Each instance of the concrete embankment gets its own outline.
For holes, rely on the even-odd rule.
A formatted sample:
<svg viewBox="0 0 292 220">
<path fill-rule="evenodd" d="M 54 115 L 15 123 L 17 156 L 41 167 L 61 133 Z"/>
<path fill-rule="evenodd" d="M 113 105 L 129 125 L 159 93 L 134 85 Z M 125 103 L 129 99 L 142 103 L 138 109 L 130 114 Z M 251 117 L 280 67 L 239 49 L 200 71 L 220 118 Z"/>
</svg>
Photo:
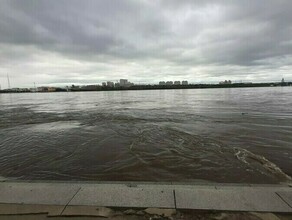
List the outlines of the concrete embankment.
<svg viewBox="0 0 292 220">
<path fill-rule="evenodd" d="M 288 185 L 246 185 L 224 184 L 207 184 L 202 185 L 198 184 L 165 183 L 117 182 L 86 183 L 72 182 L 20 182 L 2 181 L 0 184 L 0 215 L 39 213 L 48 213 L 52 216 L 89 215 L 95 216 L 111 215 L 113 209 L 124 209 L 122 210 L 137 209 L 147 214 L 147 208 L 160 208 L 164 216 L 171 215 L 180 210 L 230 211 L 282 213 L 292 213 L 292 188 Z"/>
</svg>

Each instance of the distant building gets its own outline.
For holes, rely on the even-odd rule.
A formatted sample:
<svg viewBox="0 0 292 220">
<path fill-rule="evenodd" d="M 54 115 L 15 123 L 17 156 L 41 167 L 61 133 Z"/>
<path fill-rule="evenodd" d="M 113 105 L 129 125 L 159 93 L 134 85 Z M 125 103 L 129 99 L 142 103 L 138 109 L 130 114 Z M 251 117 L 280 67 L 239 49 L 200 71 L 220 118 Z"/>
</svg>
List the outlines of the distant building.
<svg viewBox="0 0 292 220">
<path fill-rule="evenodd" d="M 76 91 L 80 90 L 80 86 L 75 86 L 74 83 L 71 87 L 71 91 Z"/>
<path fill-rule="evenodd" d="M 107 83 L 106 85 L 106 82 L 102 82 L 102 86 L 105 87 L 106 87 Z"/>
<path fill-rule="evenodd" d="M 39 92 L 48 92 L 48 87 L 38 87 L 37 90 Z"/>
<path fill-rule="evenodd" d="M 128 82 L 128 80 L 126 79 L 120 79 L 120 87 L 126 87 Z"/>
<path fill-rule="evenodd" d="M 219 82 L 220 85 L 225 85 L 232 84 L 232 81 L 230 80 L 227 80 Z"/>
<path fill-rule="evenodd" d="M 87 86 L 83 86 L 82 85 L 81 90 L 89 91 L 93 91 L 101 89 L 100 88 L 100 86 L 98 85 L 85 85 Z"/>
<path fill-rule="evenodd" d="M 167 80 L 166 85 L 173 85 L 173 81 L 168 81 Z"/>
<path fill-rule="evenodd" d="M 120 85 L 118 86 L 123 87 L 130 87 L 134 85 L 135 84 L 130 82 L 126 79 L 120 79 Z"/>
<path fill-rule="evenodd" d="M 126 87 L 129 87 L 134 86 L 134 83 L 128 82 L 127 81 Z"/>
<path fill-rule="evenodd" d="M 120 82 L 119 84 L 118 82 L 113 85 L 116 87 L 120 87 Z"/>
<path fill-rule="evenodd" d="M 165 81 L 161 81 L 160 80 L 159 85 L 163 86 L 166 85 Z"/>
<path fill-rule="evenodd" d="M 51 87 L 41 86 L 43 87 L 39 87 L 35 90 L 38 92 L 56 92 L 56 88 L 55 87 Z M 73 88 L 76 86 L 72 85 L 72 89 Z"/>
<path fill-rule="evenodd" d="M 19 88 L 12 88 L 7 90 L 10 90 L 8 91 L 17 92 L 21 92 L 21 89 Z"/>
<path fill-rule="evenodd" d="M 114 82 L 108 81 L 107 82 L 107 86 L 110 87 L 114 87 Z"/>
<path fill-rule="evenodd" d="M 174 85 L 180 85 L 182 83 L 179 81 L 174 81 Z"/>
<path fill-rule="evenodd" d="M 182 85 L 188 85 L 188 81 L 182 81 Z"/>
<path fill-rule="evenodd" d="M 26 88 L 22 88 L 21 90 L 20 88 L 21 92 L 30 92 L 30 89 Z"/>
<path fill-rule="evenodd" d="M 56 92 L 56 88 L 54 87 L 48 87 L 48 92 Z"/>
<path fill-rule="evenodd" d="M 288 85 L 285 81 L 283 77 L 281 81 L 281 86 L 285 86 Z"/>
</svg>

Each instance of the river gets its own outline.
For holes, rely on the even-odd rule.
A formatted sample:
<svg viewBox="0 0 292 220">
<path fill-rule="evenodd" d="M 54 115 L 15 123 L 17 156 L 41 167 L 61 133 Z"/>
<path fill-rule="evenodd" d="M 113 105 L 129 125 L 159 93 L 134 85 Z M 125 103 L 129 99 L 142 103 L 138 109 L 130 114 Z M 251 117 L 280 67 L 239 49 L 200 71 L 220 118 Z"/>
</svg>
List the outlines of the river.
<svg viewBox="0 0 292 220">
<path fill-rule="evenodd" d="M 32 180 L 135 181 L 215 182 L 226 183 L 270 183 L 291 182 L 292 170 L 292 87 L 273 87 L 267 88 L 190 89 L 180 90 L 117 91 L 7 94 L 0 94 L 0 176 L 13 179 Z"/>
</svg>

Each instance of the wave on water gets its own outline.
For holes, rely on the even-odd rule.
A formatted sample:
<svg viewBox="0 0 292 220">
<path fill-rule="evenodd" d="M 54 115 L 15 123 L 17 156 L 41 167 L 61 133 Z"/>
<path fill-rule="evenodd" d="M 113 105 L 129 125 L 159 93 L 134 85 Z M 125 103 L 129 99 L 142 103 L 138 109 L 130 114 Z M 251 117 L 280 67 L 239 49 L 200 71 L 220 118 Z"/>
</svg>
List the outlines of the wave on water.
<svg viewBox="0 0 292 220">
<path fill-rule="evenodd" d="M 268 175 L 274 175 L 278 177 L 280 179 L 285 182 L 292 182 L 292 178 L 281 170 L 278 166 L 264 157 L 253 153 L 245 149 L 239 148 L 234 148 L 235 153 L 234 154 L 236 158 L 250 167 L 255 168 L 263 174 Z"/>
<path fill-rule="evenodd" d="M 3 181 L 7 180 L 8 179 L 2 176 L 0 176 L 0 182 Z"/>
<path fill-rule="evenodd" d="M 264 183 L 292 182 L 292 178 L 281 170 L 278 166 L 266 158 L 239 147 L 250 143 L 243 142 L 244 144 L 230 146 L 230 138 L 218 135 L 221 131 L 211 128 L 219 125 L 221 130 L 223 122 L 226 129 L 233 128 L 229 123 L 234 123 L 233 119 L 216 118 L 216 115 L 200 115 L 180 110 L 170 111 L 158 109 L 143 111 L 135 109 L 116 112 L 116 110 L 92 109 L 84 111 L 72 111 L 62 114 L 50 112 L 43 113 L 35 112 L 27 108 L 21 108 L 17 111 L 8 111 L 0 110 L 0 157 L 1 175 L 11 178 L 27 179 L 88 180 L 161 181 L 191 181 L 200 179 L 213 182 Z"/>
</svg>

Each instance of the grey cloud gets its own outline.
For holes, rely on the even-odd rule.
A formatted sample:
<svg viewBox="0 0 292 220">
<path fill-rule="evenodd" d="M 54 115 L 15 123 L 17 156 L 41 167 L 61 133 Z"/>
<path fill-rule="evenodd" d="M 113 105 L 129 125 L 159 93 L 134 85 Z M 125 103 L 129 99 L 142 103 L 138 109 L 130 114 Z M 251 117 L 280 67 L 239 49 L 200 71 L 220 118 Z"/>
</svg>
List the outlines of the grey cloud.
<svg viewBox="0 0 292 220">
<path fill-rule="evenodd" d="M 45 59 L 47 53 L 59 57 L 59 63 L 55 62 L 51 68 L 49 63 L 47 67 L 56 70 L 64 58 L 73 62 L 83 62 L 86 66 L 77 68 L 81 77 L 89 78 L 96 74 L 101 78 L 114 78 L 121 74 L 149 80 L 150 71 L 157 71 L 161 69 L 159 76 L 195 77 L 201 75 L 219 78 L 225 76 L 242 77 L 242 72 L 248 72 L 256 76 L 258 70 L 262 72 L 265 68 L 269 78 L 269 70 L 291 65 L 292 42 L 292 15 L 290 11 L 292 7 L 292 2 L 288 0 L 279 2 L 268 0 L 250 1 L 238 1 L 168 0 L 152 1 L 116 0 L 99 1 L 87 0 L 83 1 L 71 0 L 1 0 L 0 15 L 0 48 L 5 48 L 0 53 L 0 63 L 5 64 L 0 71 L 0 75 L 7 71 L 6 65 L 17 63 L 29 66 L 34 70 L 36 65 L 26 65 L 30 62 L 39 62 L 37 55 Z M 57 74 L 71 76 L 72 69 L 61 68 L 63 72 Z M 140 64 L 133 68 L 128 65 L 132 62 Z M 292 79 L 292 72 L 286 72 Z M 107 68 L 103 69 L 102 64 L 107 64 Z M 89 76 L 86 72 L 93 72 Z M 13 48 L 10 52 L 7 48 Z"/>
</svg>

